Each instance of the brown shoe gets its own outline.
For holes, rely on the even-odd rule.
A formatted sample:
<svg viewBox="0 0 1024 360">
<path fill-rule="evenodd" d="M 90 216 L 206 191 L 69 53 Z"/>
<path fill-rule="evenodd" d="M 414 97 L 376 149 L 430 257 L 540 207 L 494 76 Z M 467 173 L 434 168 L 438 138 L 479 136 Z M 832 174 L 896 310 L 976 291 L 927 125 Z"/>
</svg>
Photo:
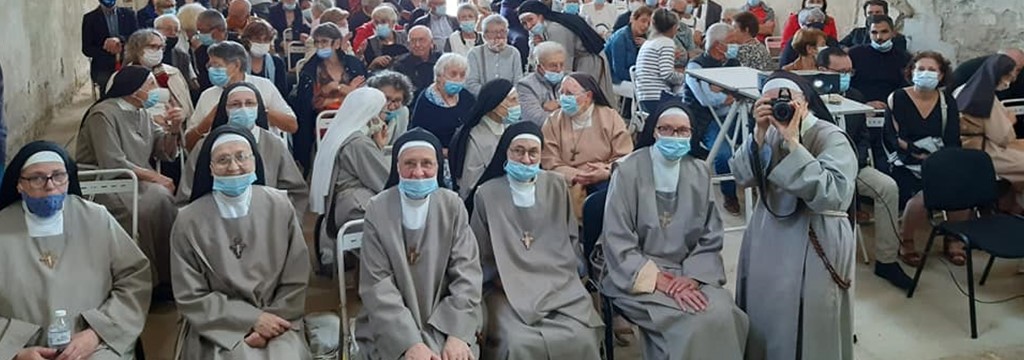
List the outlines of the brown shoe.
<svg viewBox="0 0 1024 360">
<path fill-rule="evenodd" d="M 734 216 L 741 216 L 741 208 L 737 197 L 726 197 L 723 206 L 725 210 Z"/>
</svg>

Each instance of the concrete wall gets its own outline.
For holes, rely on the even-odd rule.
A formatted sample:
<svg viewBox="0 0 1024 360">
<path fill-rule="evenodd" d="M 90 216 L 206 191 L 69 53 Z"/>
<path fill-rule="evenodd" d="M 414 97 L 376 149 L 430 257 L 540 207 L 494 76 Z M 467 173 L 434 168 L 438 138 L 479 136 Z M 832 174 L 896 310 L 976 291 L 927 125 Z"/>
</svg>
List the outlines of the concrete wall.
<svg viewBox="0 0 1024 360">
<path fill-rule="evenodd" d="M 55 108 L 70 101 L 75 91 L 88 81 L 88 61 L 81 52 L 80 39 L 82 15 L 99 4 L 94 0 L 0 0 L 0 61 L 4 74 L 4 107 L 5 121 L 8 128 L 8 153 L 10 157 L 23 144 L 36 138 L 49 122 Z"/>
</svg>

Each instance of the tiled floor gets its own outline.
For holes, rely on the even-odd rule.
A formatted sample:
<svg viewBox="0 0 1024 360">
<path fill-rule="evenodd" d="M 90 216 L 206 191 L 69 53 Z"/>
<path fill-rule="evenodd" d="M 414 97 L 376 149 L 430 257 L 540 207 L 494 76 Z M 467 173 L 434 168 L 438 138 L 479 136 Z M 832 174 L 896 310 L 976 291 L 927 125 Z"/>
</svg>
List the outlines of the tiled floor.
<svg viewBox="0 0 1024 360">
<path fill-rule="evenodd" d="M 857 359 L 893 359 L 906 360 L 929 359 L 1024 359 L 1024 300 L 1018 299 L 1000 304 L 977 304 L 979 339 L 969 339 L 968 302 L 951 279 L 951 273 L 966 290 L 964 268 L 945 265 L 936 255 L 930 259 L 917 293 L 912 299 L 872 274 L 873 266 L 858 263 L 855 281 L 855 329 L 860 342 L 854 346 Z M 164 360 L 172 357 L 177 315 L 172 305 L 160 305 L 152 309 L 143 337 L 148 359 Z M 982 287 L 976 287 L 979 300 L 989 301 L 1009 298 L 1024 293 L 1024 275 L 1017 275 L 1017 261 L 996 261 L 988 283 Z M 71 105 L 56 112 L 53 123 L 43 137 L 63 144 L 73 137 L 83 113 L 90 103 L 87 87 L 83 89 Z M 335 311 L 338 304 L 337 285 L 332 280 L 313 278 L 308 294 L 307 311 Z M 731 291 L 735 279 L 741 233 L 728 233 L 722 255 L 725 260 Z M 615 349 L 619 359 L 639 359 L 639 349 L 635 346 Z M 866 225 L 863 230 L 869 251 L 873 253 L 873 228 Z M 987 256 L 975 255 L 975 274 L 980 274 Z M 738 225 L 741 219 L 728 217 L 727 226 Z M 349 292 L 350 303 L 356 302 L 354 292 Z M 354 316 L 357 303 L 351 305 L 350 316 Z M 918 247 L 923 247 L 923 238 L 919 236 Z M 311 216 L 306 222 L 312 230 Z M 313 238 L 307 229 L 307 239 Z"/>
</svg>

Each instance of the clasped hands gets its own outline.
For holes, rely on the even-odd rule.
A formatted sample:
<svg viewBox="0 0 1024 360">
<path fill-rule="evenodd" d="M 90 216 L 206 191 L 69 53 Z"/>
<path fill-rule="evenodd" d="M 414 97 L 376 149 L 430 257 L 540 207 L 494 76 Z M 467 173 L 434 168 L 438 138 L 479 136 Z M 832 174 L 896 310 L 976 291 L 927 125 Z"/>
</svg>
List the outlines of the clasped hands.
<svg viewBox="0 0 1024 360">
<path fill-rule="evenodd" d="M 691 314 L 704 311 L 707 307 L 709 303 L 707 298 L 700 289 L 700 285 L 695 279 L 680 275 L 675 275 L 665 272 L 659 272 L 656 282 L 655 289 L 665 294 L 674 300 L 681 310 Z"/>
<path fill-rule="evenodd" d="M 292 326 L 290 322 L 274 314 L 264 312 L 260 314 L 256 323 L 253 327 L 251 332 L 246 336 L 244 340 L 247 345 L 254 348 L 265 348 L 269 341 L 279 336 L 292 329 Z"/>
<path fill-rule="evenodd" d="M 454 336 L 448 336 L 441 355 L 436 354 L 428 347 L 423 343 L 418 343 L 406 350 L 404 359 L 409 360 L 475 360 L 475 359 L 468 343 Z"/>
</svg>

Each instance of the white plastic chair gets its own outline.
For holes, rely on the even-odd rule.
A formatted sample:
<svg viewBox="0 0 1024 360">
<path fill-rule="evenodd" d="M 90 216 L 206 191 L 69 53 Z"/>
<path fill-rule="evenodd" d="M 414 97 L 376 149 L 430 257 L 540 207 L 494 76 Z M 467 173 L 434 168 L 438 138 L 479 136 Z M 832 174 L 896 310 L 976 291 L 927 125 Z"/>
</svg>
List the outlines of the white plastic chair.
<svg viewBox="0 0 1024 360">
<path fill-rule="evenodd" d="M 308 60 L 308 58 L 304 58 L 297 61 L 295 66 L 292 70 L 297 74 L 301 72 L 302 69 Z"/>
<path fill-rule="evenodd" d="M 305 43 L 298 41 L 288 41 L 285 47 L 286 59 L 288 70 L 290 72 L 295 71 L 297 68 L 298 60 L 293 60 L 293 55 L 298 54 L 305 55 L 306 46 Z"/>
<path fill-rule="evenodd" d="M 783 49 L 784 45 L 781 36 L 770 36 L 765 38 L 764 43 L 770 54 L 773 59 L 778 59 Z"/>
<path fill-rule="evenodd" d="M 335 110 L 326 110 L 319 113 L 316 118 L 316 142 L 317 148 L 321 144 L 326 135 L 326 134 L 331 122 L 336 115 L 337 111 Z"/>
<path fill-rule="evenodd" d="M 336 255 L 337 276 L 339 284 L 340 300 L 340 314 L 339 351 L 341 359 L 351 359 L 352 353 L 358 351 L 355 344 L 354 337 L 354 331 L 350 334 L 350 327 L 354 322 L 350 324 L 350 320 L 347 313 L 347 288 L 345 274 L 344 253 L 348 251 L 356 251 L 362 247 L 362 227 L 364 223 L 363 218 L 346 222 L 338 231 L 336 246 Z M 359 227 L 359 231 L 354 230 Z"/>
<path fill-rule="evenodd" d="M 634 93 L 632 97 L 633 99 L 631 106 L 631 112 L 632 116 L 629 122 L 628 128 L 635 133 L 640 133 L 643 129 L 645 120 L 649 114 L 641 109 L 637 91 L 636 68 L 634 65 L 629 68 L 630 80 L 634 87 Z"/>
<path fill-rule="evenodd" d="M 79 171 L 80 186 L 83 194 L 90 201 L 94 199 L 95 195 L 104 194 L 131 194 L 131 212 L 132 216 L 131 235 L 133 239 L 138 239 L 138 201 L 139 197 L 138 190 L 138 179 L 134 172 L 126 169 L 103 169 L 101 170 L 85 170 Z M 89 181 L 80 180 L 87 177 L 92 177 L 96 179 Z"/>
</svg>

